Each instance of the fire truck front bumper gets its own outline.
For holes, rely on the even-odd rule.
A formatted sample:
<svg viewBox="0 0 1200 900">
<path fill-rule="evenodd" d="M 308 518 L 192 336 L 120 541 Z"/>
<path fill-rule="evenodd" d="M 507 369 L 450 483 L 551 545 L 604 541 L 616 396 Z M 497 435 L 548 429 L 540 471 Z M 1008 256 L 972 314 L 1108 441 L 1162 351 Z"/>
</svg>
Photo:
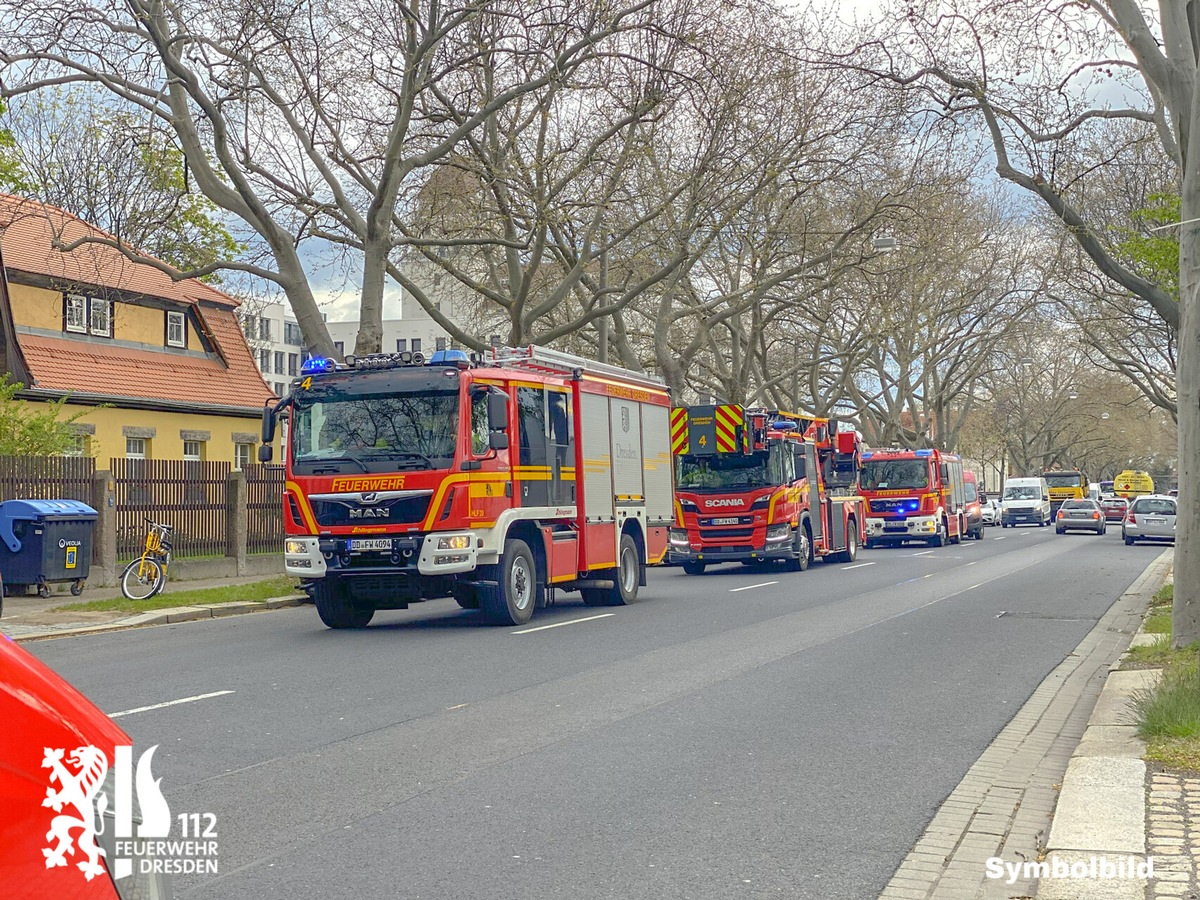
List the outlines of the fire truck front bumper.
<svg viewBox="0 0 1200 900">
<path fill-rule="evenodd" d="M 693 561 L 713 564 L 732 561 L 785 559 L 793 554 L 790 528 L 785 525 L 767 527 L 765 544 L 759 545 L 752 542 L 737 545 L 695 544 L 691 543 L 687 532 L 682 529 L 672 528 L 669 533 L 669 548 L 668 561 L 673 564 Z M 759 540 L 763 539 L 760 531 Z"/>
<path fill-rule="evenodd" d="M 877 541 L 915 539 L 927 539 L 937 535 L 939 521 L 936 516 L 911 516 L 899 519 L 890 519 L 867 517 L 867 539 L 873 542 Z"/>
</svg>

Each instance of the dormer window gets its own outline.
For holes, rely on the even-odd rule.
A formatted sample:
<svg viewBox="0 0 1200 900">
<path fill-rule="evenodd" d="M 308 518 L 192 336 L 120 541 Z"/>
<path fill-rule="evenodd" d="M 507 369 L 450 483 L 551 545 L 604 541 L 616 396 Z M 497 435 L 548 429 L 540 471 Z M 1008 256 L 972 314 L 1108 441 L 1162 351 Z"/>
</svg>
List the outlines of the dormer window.
<svg viewBox="0 0 1200 900">
<path fill-rule="evenodd" d="M 64 331 L 68 332 L 108 337 L 112 337 L 112 302 L 102 298 L 77 295 L 64 295 Z"/>
<path fill-rule="evenodd" d="M 166 311 L 166 345 L 170 347 L 185 348 L 187 343 L 186 324 L 186 316 L 184 312 Z"/>
</svg>

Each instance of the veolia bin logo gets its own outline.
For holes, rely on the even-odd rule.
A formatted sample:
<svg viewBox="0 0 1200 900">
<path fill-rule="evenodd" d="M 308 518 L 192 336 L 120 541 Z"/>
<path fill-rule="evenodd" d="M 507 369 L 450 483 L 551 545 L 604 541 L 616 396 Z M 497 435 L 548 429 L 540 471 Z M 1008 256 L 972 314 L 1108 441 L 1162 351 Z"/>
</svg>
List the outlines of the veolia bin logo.
<svg viewBox="0 0 1200 900">
<path fill-rule="evenodd" d="M 110 771 L 109 762 L 103 750 L 93 746 L 78 747 L 69 753 L 63 748 L 44 748 L 42 767 L 50 769 L 49 786 L 41 806 L 55 810 L 46 839 L 51 845 L 43 850 L 46 868 L 65 867 L 68 856 L 82 855 L 75 864 L 88 881 L 105 872 L 104 857 L 115 880 L 139 873 L 217 873 L 216 815 L 179 814 L 182 840 L 169 840 L 172 824 L 170 809 L 150 766 L 158 744 L 141 753 L 135 769 L 131 745 L 115 746 L 112 773 L 111 812 L 109 794 L 102 790 Z M 141 817 L 135 824 L 133 801 L 135 788 Z M 103 835 L 114 852 L 111 856 L 96 840 Z M 105 829 L 110 827 L 113 834 L 105 836 Z"/>
</svg>

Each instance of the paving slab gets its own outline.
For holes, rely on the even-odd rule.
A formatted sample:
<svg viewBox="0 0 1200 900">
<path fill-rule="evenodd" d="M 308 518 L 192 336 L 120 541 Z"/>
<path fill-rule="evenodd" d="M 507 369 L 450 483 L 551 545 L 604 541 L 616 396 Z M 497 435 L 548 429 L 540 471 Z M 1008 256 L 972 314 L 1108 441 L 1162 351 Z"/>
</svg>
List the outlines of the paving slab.
<svg viewBox="0 0 1200 900">
<path fill-rule="evenodd" d="M 1076 757 L 1069 762 L 1047 843 L 1048 852 L 1084 851 L 1090 854 L 1139 854 L 1145 851 L 1145 804 L 1144 791 L 1146 764 L 1140 759 L 1105 757 Z"/>
<path fill-rule="evenodd" d="M 1136 725 L 1093 725 L 1086 730 L 1075 753 L 1076 756 L 1111 757 L 1141 759 L 1145 752 L 1145 743 L 1138 737 Z"/>
<path fill-rule="evenodd" d="M 1088 725 L 1106 725 L 1127 726 L 1135 723 L 1136 718 L 1129 707 L 1129 697 L 1139 691 L 1148 690 L 1156 684 L 1158 677 L 1158 669 L 1130 669 L 1111 672 L 1101 692 Z"/>
</svg>

